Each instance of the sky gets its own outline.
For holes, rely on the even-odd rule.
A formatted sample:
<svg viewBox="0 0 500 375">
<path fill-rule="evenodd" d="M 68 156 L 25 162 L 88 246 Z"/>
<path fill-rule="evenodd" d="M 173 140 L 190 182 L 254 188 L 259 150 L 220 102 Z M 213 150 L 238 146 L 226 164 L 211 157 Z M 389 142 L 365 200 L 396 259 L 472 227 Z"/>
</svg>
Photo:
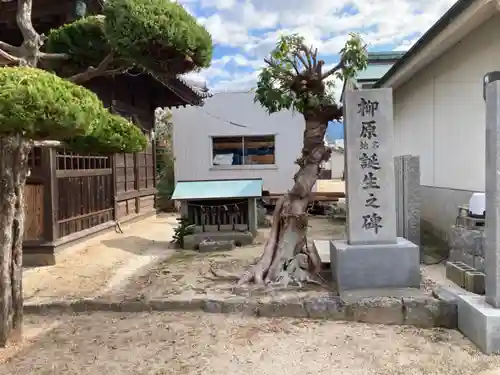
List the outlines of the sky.
<svg viewBox="0 0 500 375">
<path fill-rule="evenodd" d="M 338 60 L 338 52 L 343 46 L 350 32 L 358 32 L 368 46 L 368 51 L 379 51 L 406 50 L 451 7 L 456 0 L 178 0 L 212 35 L 214 46 L 214 54 L 211 67 L 197 73 L 190 73 L 187 77 L 198 82 L 206 82 L 211 92 L 239 92 L 251 90 L 255 85 L 258 74 L 264 63 L 264 59 L 275 45 L 280 35 L 297 33 L 303 36 L 308 44 L 314 45 L 319 51 L 318 55 L 325 61 L 327 66 L 333 66 Z M 342 87 L 342 82 L 336 82 L 335 91 L 339 97 Z"/>
</svg>

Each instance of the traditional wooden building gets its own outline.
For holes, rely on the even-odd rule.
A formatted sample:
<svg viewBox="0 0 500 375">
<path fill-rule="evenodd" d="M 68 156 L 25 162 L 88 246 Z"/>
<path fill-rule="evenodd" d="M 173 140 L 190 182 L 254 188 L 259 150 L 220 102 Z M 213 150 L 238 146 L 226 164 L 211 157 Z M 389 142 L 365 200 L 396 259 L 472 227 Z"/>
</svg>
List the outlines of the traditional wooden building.
<svg viewBox="0 0 500 375">
<path fill-rule="evenodd" d="M 135 219 L 155 212 L 156 179 L 154 133 L 154 112 L 157 107 L 174 107 L 190 105 L 200 106 L 208 95 L 205 90 L 195 87 L 178 77 L 164 79 L 144 74 L 131 73 L 110 78 L 97 78 L 84 84 L 97 93 L 106 106 L 136 123 L 151 140 L 145 152 L 102 156 L 77 154 L 65 149 L 34 148 L 30 158 L 30 173 L 26 188 L 26 220 L 24 238 L 24 260 L 26 265 L 45 265 L 54 263 L 56 251 L 71 243 L 115 226 L 119 222 Z M 61 1 L 51 0 L 38 0 L 34 2 L 33 23 L 39 33 L 44 33 L 79 16 L 85 7 L 87 13 L 97 13 L 100 9 L 99 2 L 94 0 Z M 0 0 L 0 40 L 17 45 L 23 41 L 15 21 L 17 1 Z"/>
</svg>

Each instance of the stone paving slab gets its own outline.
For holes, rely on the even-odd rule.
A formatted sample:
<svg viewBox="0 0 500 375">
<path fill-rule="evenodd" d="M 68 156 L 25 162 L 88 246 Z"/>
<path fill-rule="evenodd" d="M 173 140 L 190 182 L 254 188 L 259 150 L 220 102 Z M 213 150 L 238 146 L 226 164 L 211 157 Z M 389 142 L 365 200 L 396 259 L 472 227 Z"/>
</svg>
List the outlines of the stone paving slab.
<svg viewBox="0 0 500 375">
<path fill-rule="evenodd" d="M 221 313 L 225 314 L 238 313 L 246 315 L 262 317 L 283 317 L 351 321 L 378 324 L 387 324 L 410 325 L 422 328 L 442 327 L 449 328 L 456 328 L 456 305 L 425 296 L 411 297 L 369 297 L 356 299 L 344 300 L 340 297 L 326 293 L 302 297 L 267 296 L 258 298 L 239 296 L 232 297 L 212 295 L 199 296 L 192 298 L 186 298 L 182 296 L 161 299 L 112 301 L 104 299 L 84 299 L 69 301 L 56 301 L 41 303 L 27 303 L 24 308 L 25 314 L 76 313 L 97 311 L 126 312 L 133 313 L 149 311 L 202 311 L 210 313 Z"/>
<path fill-rule="evenodd" d="M 354 301 L 366 298 L 386 297 L 403 298 L 424 298 L 428 297 L 428 294 L 420 289 L 412 288 L 382 288 L 378 289 L 368 289 L 352 290 L 341 292 L 340 295 L 343 300 L 347 302 Z"/>
</svg>

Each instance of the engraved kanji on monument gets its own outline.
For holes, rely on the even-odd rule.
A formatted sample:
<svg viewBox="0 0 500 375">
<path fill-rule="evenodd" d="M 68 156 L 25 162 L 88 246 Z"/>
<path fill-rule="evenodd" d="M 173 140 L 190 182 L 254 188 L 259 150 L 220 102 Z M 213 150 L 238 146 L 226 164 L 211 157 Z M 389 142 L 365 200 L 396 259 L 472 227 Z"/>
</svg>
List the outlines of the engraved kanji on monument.
<svg viewBox="0 0 500 375">
<path fill-rule="evenodd" d="M 375 90 L 359 90 L 355 91 L 347 90 L 346 95 L 345 130 L 347 187 L 346 188 L 348 204 L 348 241 L 350 245 L 378 243 L 383 244 L 396 243 L 395 177 L 394 172 L 393 146 L 394 140 L 392 97 L 392 92 L 389 88 Z"/>
<path fill-rule="evenodd" d="M 420 288 L 419 247 L 406 239 L 397 236 L 394 161 L 393 149 L 394 137 L 392 89 L 371 89 L 369 90 L 346 90 L 344 106 L 345 162 L 346 177 L 347 219 L 348 224 L 346 240 L 331 240 L 330 251 L 332 275 L 340 295 L 350 290 L 361 289 L 370 290 L 378 288 Z"/>
</svg>

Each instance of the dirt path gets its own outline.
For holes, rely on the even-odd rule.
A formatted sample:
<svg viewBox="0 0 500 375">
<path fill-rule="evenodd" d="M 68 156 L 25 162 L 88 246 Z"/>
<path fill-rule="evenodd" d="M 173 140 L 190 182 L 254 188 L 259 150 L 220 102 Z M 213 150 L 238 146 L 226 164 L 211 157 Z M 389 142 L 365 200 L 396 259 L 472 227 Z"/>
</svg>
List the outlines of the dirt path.
<svg viewBox="0 0 500 375">
<path fill-rule="evenodd" d="M 492 368 L 500 368 L 500 357 L 482 355 L 458 331 L 436 330 L 424 330 L 394 326 L 372 326 L 361 324 L 311 321 L 291 319 L 263 319 L 213 314 L 165 313 L 124 315 L 96 313 L 72 318 L 65 318 L 40 340 L 5 364 L 0 364 L 0 374 L 37 375 L 46 374 L 77 375 L 218 375 L 222 374 L 241 375 L 255 374 L 264 375 L 286 374 L 291 375 L 329 375 L 333 374 L 352 375 L 408 375 L 474 375 Z"/>
<path fill-rule="evenodd" d="M 0 365 L 5 363 L 20 352 L 27 350 L 46 334 L 64 322 L 63 320 L 54 318 L 49 316 L 36 316 L 30 315 L 24 317 L 23 337 L 23 341 L 14 345 L 10 345 L 5 348 L 0 348 Z M 0 368 L 0 373 L 3 374 Z"/>
<path fill-rule="evenodd" d="M 168 249 L 175 223 L 175 217 L 171 215 L 163 215 L 153 217 L 121 227 L 125 233 L 121 234 L 112 232 L 89 240 L 84 243 L 64 250 L 57 256 L 56 265 L 29 269 L 24 271 L 23 283 L 25 302 L 64 298 L 91 297 L 103 289 L 110 282 L 117 284 L 121 278 L 127 277 L 132 271 L 156 256 L 167 256 L 174 251 Z M 118 271 L 122 275 L 115 275 Z"/>
</svg>

